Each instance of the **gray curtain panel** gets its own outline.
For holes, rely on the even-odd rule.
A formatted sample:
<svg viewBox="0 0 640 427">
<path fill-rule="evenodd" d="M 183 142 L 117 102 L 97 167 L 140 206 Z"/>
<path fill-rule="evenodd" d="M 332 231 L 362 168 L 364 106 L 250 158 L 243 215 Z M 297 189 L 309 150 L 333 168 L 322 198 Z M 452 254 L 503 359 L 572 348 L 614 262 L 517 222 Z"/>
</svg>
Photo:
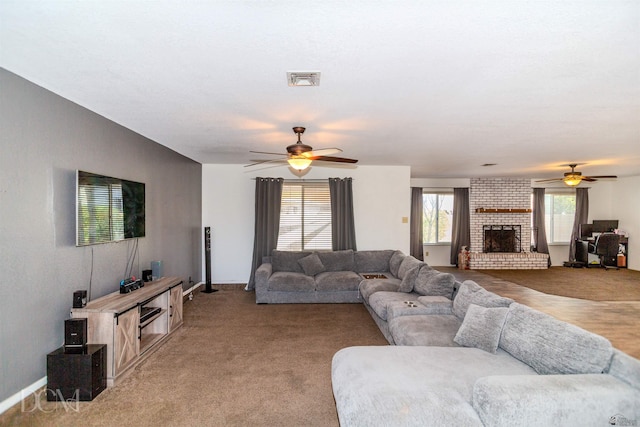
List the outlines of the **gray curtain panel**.
<svg viewBox="0 0 640 427">
<path fill-rule="evenodd" d="M 411 201 L 410 224 L 410 255 L 422 261 L 424 260 L 423 241 L 423 189 L 420 187 L 411 187 Z"/>
<path fill-rule="evenodd" d="M 533 225 L 535 232 L 535 243 L 537 252 L 542 253 L 549 254 L 548 242 L 546 238 L 545 217 L 545 188 L 533 188 Z M 548 266 L 551 266 L 551 261 L 549 256 Z"/>
<path fill-rule="evenodd" d="M 352 178 L 329 178 L 329 184 L 331 204 L 332 230 L 332 242 L 333 250 L 342 250 L 349 249 L 356 250 L 356 242 L 354 218 L 353 205 L 352 182 Z"/>
<path fill-rule="evenodd" d="M 262 263 L 264 256 L 271 256 L 272 252 L 277 246 L 280 218 L 282 190 L 284 180 L 281 178 L 259 178 L 256 178 L 255 205 L 255 224 L 253 257 L 250 278 L 245 290 L 251 290 L 255 288 L 255 271 Z"/>
<path fill-rule="evenodd" d="M 589 200 L 588 197 L 588 188 L 576 188 L 576 207 L 573 227 L 571 237 L 570 244 L 569 261 L 575 261 L 576 241 L 579 237 L 579 228 L 580 224 L 588 223 Z"/>
<path fill-rule="evenodd" d="M 470 213 L 469 192 L 469 188 L 454 188 L 453 213 L 452 236 L 450 259 L 450 263 L 457 266 L 458 264 L 458 255 L 464 245 L 470 250 Z"/>
</svg>

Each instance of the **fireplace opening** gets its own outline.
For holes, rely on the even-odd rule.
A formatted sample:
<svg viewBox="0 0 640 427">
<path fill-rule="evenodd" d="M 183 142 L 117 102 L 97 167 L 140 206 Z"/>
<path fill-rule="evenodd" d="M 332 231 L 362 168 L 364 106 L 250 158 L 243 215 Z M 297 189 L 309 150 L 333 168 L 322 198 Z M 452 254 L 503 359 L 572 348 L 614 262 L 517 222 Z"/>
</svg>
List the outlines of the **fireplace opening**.
<svg viewBox="0 0 640 427">
<path fill-rule="evenodd" d="M 483 225 L 483 252 L 487 253 L 492 252 L 504 252 L 506 253 L 521 252 L 521 225 Z"/>
</svg>

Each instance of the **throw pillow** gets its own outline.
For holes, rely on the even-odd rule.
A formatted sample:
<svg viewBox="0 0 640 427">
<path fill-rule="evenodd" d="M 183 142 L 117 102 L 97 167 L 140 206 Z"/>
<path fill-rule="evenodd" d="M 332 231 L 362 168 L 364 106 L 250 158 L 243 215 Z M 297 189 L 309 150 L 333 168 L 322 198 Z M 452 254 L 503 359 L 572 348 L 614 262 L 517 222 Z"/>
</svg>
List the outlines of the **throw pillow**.
<svg viewBox="0 0 640 427">
<path fill-rule="evenodd" d="M 306 275 L 310 276 L 314 276 L 326 270 L 318 255 L 315 252 L 299 260 L 298 261 L 303 270 Z"/>
<path fill-rule="evenodd" d="M 453 314 L 460 319 L 464 319 L 467 309 L 470 304 L 474 304 L 489 308 L 500 307 L 507 307 L 514 301 L 509 298 L 502 297 L 483 288 L 472 280 L 465 280 L 462 284 L 453 301 Z"/>
<path fill-rule="evenodd" d="M 424 266 L 420 271 L 415 281 L 414 288 L 415 292 L 427 296 L 443 296 L 452 299 L 455 283 L 455 277 L 449 273 L 443 273 L 428 266 Z"/>
<path fill-rule="evenodd" d="M 501 334 L 509 308 L 505 307 L 495 308 L 487 308 L 479 306 L 475 304 L 470 304 L 463 321 L 453 341 L 462 346 L 469 347 L 475 347 L 490 353 L 495 354 L 499 343 Z"/>
<path fill-rule="evenodd" d="M 414 267 L 406 273 L 402 279 L 400 286 L 398 290 L 400 292 L 405 292 L 407 293 L 412 292 L 417 277 L 420 271 L 423 267 L 422 264 Z"/>
</svg>

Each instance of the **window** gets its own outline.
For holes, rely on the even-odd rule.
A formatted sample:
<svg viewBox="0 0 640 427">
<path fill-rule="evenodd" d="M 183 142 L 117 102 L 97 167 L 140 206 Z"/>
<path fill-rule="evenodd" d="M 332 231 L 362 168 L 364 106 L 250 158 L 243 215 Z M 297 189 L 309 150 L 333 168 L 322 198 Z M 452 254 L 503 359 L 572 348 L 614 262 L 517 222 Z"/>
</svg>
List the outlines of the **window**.
<svg viewBox="0 0 640 427">
<path fill-rule="evenodd" d="M 293 251 L 306 250 L 332 250 L 332 244 L 330 192 L 328 182 L 294 182 L 290 183 L 284 182 L 283 187 L 280 220 L 280 226 L 277 249 Z"/>
<path fill-rule="evenodd" d="M 453 210 L 453 193 L 429 193 L 425 192 L 423 195 L 423 244 L 427 244 L 450 243 L 452 234 Z"/>
<path fill-rule="evenodd" d="M 545 194 L 545 225 L 547 241 L 549 244 L 556 243 L 570 243 L 573 226 L 575 213 L 576 199 L 575 194 L 559 193 Z"/>
</svg>

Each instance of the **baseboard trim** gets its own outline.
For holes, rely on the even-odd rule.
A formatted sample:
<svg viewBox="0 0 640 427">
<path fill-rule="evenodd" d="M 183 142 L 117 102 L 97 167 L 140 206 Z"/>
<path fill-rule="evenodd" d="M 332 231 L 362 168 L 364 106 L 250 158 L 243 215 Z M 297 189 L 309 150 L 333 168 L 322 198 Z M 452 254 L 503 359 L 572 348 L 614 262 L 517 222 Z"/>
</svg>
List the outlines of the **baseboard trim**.
<svg viewBox="0 0 640 427">
<path fill-rule="evenodd" d="M 27 387 L 11 396 L 0 403 L 0 414 L 2 414 L 27 397 L 43 387 L 47 385 L 47 377 L 45 376 Z"/>
</svg>

